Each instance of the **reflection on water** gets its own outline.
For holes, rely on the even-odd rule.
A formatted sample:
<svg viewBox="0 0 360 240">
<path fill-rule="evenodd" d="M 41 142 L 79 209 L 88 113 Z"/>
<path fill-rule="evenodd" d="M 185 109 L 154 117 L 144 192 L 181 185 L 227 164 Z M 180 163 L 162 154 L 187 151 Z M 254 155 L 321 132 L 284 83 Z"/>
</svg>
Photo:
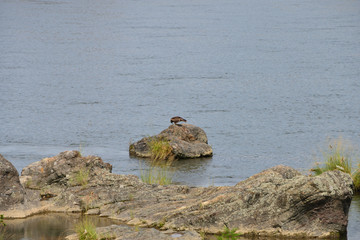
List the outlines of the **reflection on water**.
<svg viewBox="0 0 360 240">
<path fill-rule="evenodd" d="M 75 232 L 74 229 L 77 223 L 84 218 L 79 214 L 72 214 L 50 213 L 48 214 L 36 215 L 25 219 L 21 219 L 5 220 L 7 234 L 8 236 L 6 240 L 58 240 L 63 239 L 67 236 Z M 120 224 L 120 222 L 106 218 L 101 218 L 97 216 L 86 216 L 94 225 L 98 227 L 111 225 L 114 224 Z"/>
<path fill-rule="evenodd" d="M 211 156 L 206 158 L 188 159 L 182 159 L 173 161 L 171 165 L 167 170 L 172 178 L 172 184 L 185 184 L 191 186 L 207 186 L 214 185 L 215 181 L 216 181 L 216 177 L 207 175 L 206 173 L 206 169 L 208 165 L 212 160 Z M 149 159 L 143 159 L 139 158 L 131 157 L 136 164 L 137 162 L 137 166 L 134 166 L 140 174 L 143 170 L 146 170 L 154 167 Z M 191 161 L 191 164 L 188 162 Z"/>
</svg>

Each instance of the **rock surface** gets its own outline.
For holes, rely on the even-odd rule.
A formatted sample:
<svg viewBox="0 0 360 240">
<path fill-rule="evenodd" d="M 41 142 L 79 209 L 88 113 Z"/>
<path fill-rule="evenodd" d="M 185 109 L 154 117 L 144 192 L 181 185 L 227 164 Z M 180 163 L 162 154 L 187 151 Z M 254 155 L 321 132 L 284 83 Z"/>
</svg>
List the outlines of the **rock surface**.
<svg viewBox="0 0 360 240">
<path fill-rule="evenodd" d="M 212 146 L 208 145 L 208 140 L 205 131 L 199 127 L 189 124 L 182 124 L 180 125 L 171 125 L 166 129 L 159 134 L 155 136 L 150 137 L 146 137 L 137 142 L 130 145 L 129 150 L 130 154 L 135 156 L 142 157 L 151 157 L 151 152 L 149 147 L 149 143 L 150 139 L 158 138 L 159 139 L 166 139 L 169 143 L 172 149 L 172 153 L 175 158 L 192 158 L 205 157 L 212 156 L 213 152 L 211 147 Z"/>
<path fill-rule="evenodd" d="M 15 204 L 23 203 L 24 199 L 24 190 L 19 180 L 19 175 L 15 167 L 7 160 L 0 154 L 0 210 L 4 210 Z"/>
<path fill-rule="evenodd" d="M 78 151 L 65 151 L 54 157 L 49 158 L 45 158 L 40 161 L 31 164 L 23 169 L 21 175 L 27 188 L 36 189 L 42 189 L 47 186 L 54 185 L 60 185 L 61 187 L 71 185 L 76 185 L 76 175 L 81 171 L 88 174 L 90 179 L 96 175 L 100 175 L 104 172 L 111 172 L 112 168 L 111 164 L 103 162 L 101 158 L 94 156 L 82 157 Z"/>
<path fill-rule="evenodd" d="M 196 231 L 197 233 L 218 234 L 223 231 L 225 223 L 229 228 L 237 228 L 239 232 L 249 236 L 253 235 L 297 237 L 335 237 L 347 230 L 348 212 L 353 192 L 353 183 L 350 175 L 337 171 L 328 172 L 315 177 L 305 176 L 290 167 L 278 166 L 271 168 L 240 182 L 234 186 L 218 187 L 190 187 L 182 185 L 173 185 L 165 186 L 142 183 L 137 176 L 112 174 L 110 166 L 105 163 L 97 156 L 81 157 L 77 151 L 63 152 L 52 158 L 43 160 L 32 164 L 23 170 L 23 178 L 26 189 L 26 201 L 2 212 L 7 217 L 24 217 L 44 211 L 84 212 L 120 220 L 127 225 L 153 229 L 150 234 L 157 234 L 160 229 L 159 236 L 167 230 L 176 231 L 188 231 L 189 236 Z M 90 176 L 86 184 L 74 184 L 71 176 L 79 172 L 79 167 L 86 167 Z M 116 239 L 126 239 L 121 235 Z M 194 235 L 192 239 L 199 239 Z M 26 180 L 31 182 L 26 184 Z"/>
</svg>

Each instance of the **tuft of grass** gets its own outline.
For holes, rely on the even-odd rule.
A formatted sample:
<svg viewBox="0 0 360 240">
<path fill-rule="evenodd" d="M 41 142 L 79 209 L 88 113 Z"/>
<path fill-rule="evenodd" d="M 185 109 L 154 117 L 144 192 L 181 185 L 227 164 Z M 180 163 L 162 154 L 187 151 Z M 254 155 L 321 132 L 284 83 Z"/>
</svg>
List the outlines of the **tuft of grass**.
<svg viewBox="0 0 360 240">
<path fill-rule="evenodd" d="M 358 169 L 351 174 L 353 175 L 351 175 L 354 182 L 354 187 L 356 192 L 360 192 L 360 163 L 358 166 Z"/>
<path fill-rule="evenodd" d="M 199 232 L 201 239 L 201 240 L 205 240 L 206 236 L 206 234 L 204 230 L 202 230 Z"/>
<path fill-rule="evenodd" d="M 327 171 L 339 170 L 343 172 L 348 173 L 352 178 L 354 182 L 355 191 L 360 191 L 360 163 L 355 171 L 352 167 L 353 162 L 356 157 L 354 149 L 352 145 L 349 141 L 345 141 L 341 136 L 340 138 L 330 141 L 327 151 L 323 151 L 324 162 L 320 163 L 316 163 L 316 166 L 310 170 L 316 175 L 319 175 Z"/>
<path fill-rule="evenodd" d="M 87 212 L 92 206 L 92 203 L 99 197 L 93 192 L 91 192 L 91 193 L 85 196 L 81 197 L 80 206 L 83 212 Z"/>
<path fill-rule="evenodd" d="M 82 157 L 82 154 L 84 149 L 84 145 L 81 141 L 79 145 L 79 151 L 78 149 L 79 155 L 79 157 Z"/>
<path fill-rule="evenodd" d="M 25 186 L 25 188 L 30 188 L 30 187 L 32 184 L 32 180 L 31 179 L 27 179 L 24 184 Z"/>
<path fill-rule="evenodd" d="M 236 240 L 240 238 L 241 236 L 241 234 L 237 233 L 236 234 L 237 228 L 229 229 L 227 225 L 225 225 L 224 229 L 220 236 L 217 237 L 218 240 Z"/>
<path fill-rule="evenodd" d="M 148 144 L 151 154 L 151 159 L 155 161 L 171 159 L 173 155 L 172 151 L 172 147 L 170 146 L 169 142 L 166 138 L 162 137 L 149 137 Z"/>
<path fill-rule="evenodd" d="M 4 219 L 3 215 L 0 215 L 0 226 L 6 226 L 5 222 L 4 224 Z"/>
<path fill-rule="evenodd" d="M 85 218 L 75 226 L 75 232 L 77 233 L 78 237 L 79 240 L 97 240 L 98 238 L 98 234 L 96 233 L 96 229 L 95 225 L 91 221 L 86 218 Z"/>
<path fill-rule="evenodd" d="M 86 187 L 89 181 L 90 176 L 89 171 L 90 170 L 85 169 L 81 169 L 75 173 L 70 179 L 69 181 L 71 185 L 75 186 L 80 185 L 83 187 Z"/>
<path fill-rule="evenodd" d="M 157 226 L 158 228 L 162 228 L 165 224 L 167 221 L 166 217 L 163 217 L 160 222 L 158 222 Z"/>
</svg>

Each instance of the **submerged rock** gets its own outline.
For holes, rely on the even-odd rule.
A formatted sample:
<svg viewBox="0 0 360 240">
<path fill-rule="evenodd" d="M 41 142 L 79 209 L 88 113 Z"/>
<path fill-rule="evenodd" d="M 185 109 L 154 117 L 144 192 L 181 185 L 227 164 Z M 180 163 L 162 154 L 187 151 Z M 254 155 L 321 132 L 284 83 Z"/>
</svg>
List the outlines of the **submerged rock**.
<svg viewBox="0 0 360 240">
<path fill-rule="evenodd" d="M 4 217 L 24 217 L 45 211 L 56 212 L 82 212 L 120 220 L 126 224 L 142 228 L 150 228 L 149 234 L 158 234 L 162 236 L 163 231 L 189 231 L 188 237 L 193 231 L 211 234 L 220 234 L 226 224 L 230 229 L 237 228 L 239 232 L 248 235 L 299 237 L 317 237 L 326 238 L 337 237 L 346 231 L 348 219 L 348 212 L 353 192 L 353 182 L 349 175 L 339 171 L 327 172 L 315 177 L 305 176 L 292 168 L 284 166 L 277 166 L 264 171 L 238 183 L 234 186 L 216 187 L 192 187 L 181 185 L 173 185 L 165 186 L 142 183 L 137 176 L 112 174 L 109 166 L 98 157 L 81 157 L 77 151 L 62 153 L 52 158 L 35 163 L 24 169 L 22 178 L 30 179 L 35 183 L 26 184 L 25 203 L 3 211 Z M 73 184 L 71 176 L 79 172 L 79 166 L 86 168 L 90 176 L 85 184 Z M 42 199 L 42 194 L 49 194 L 50 198 Z M 125 239 L 120 232 L 116 239 Z M 199 239 L 194 235 L 191 239 Z"/>
<path fill-rule="evenodd" d="M 4 210 L 9 208 L 9 207 L 19 203 L 23 203 L 24 199 L 24 190 L 19 180 L 19 175 L 15 167 L 7 160 L 0 154 L 0 210 Z"/>
<path fill-rule="evenodd" d="M 129 150 L 129 154 L 140 157 L 151 157 L 151 152 L 149 144 L 154 139 L 164 139 L 169 142 L 172 151 L 172 155 L 176 158 L 192 158 L 205 157 L 212 156 L 213 152 L 211 147 L 208 143 L 208 140 L 205 131 L 199 127 L 189 124 L 183 124 L 179 125 L 170 125 L 167 129 L 163 130 L 160 134 L 150 137 L 146 137 L 130 145 Z"/>
</svg>

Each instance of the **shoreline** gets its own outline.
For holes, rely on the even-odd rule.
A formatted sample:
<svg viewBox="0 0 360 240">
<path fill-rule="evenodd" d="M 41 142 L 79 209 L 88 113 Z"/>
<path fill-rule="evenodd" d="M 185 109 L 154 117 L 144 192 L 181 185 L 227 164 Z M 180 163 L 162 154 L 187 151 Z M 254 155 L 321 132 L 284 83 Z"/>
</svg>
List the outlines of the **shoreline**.
<svg viewBox="0 0 360 240">
<path fill-rule="evenodd" d="M 13 205 L 6 210 L 2 209 L 5 217 L 25 217 L 43 212 L 75 212 L 95 215 L 120 220 L 128 225 L 161 230 L 187 231 L 191 234 L 202 232 L 206 234 L 221 234 L 226 224 L 245 236 L 298 237 L 335 238 L 346 233 L 348 212 L 353 192 L 352 180 L 348 175 L 338 171 L 328 172 L 315 177 L 304 176 L 294 169 L 281 165 L 268 169 L 240 182 L 234 186 L 212 187 L 191 187 L 184 185 L 161 185 L 144 183 L 135 175 L 120 175 L 111 173 L 112 166 L 96 156 L 81 156 L 78 151 L 65 151 L 56 156 L 39 161 L 31 164 L 22 171 L 21 180 L 24 192 L 24 201 Z M 86 168 L 89 172 L 88 184 L 83 185 L 73 182 L 72 178 L 81 170 Z M 38 196 L 50 196 L 42 201 Z"/>
</svg>

